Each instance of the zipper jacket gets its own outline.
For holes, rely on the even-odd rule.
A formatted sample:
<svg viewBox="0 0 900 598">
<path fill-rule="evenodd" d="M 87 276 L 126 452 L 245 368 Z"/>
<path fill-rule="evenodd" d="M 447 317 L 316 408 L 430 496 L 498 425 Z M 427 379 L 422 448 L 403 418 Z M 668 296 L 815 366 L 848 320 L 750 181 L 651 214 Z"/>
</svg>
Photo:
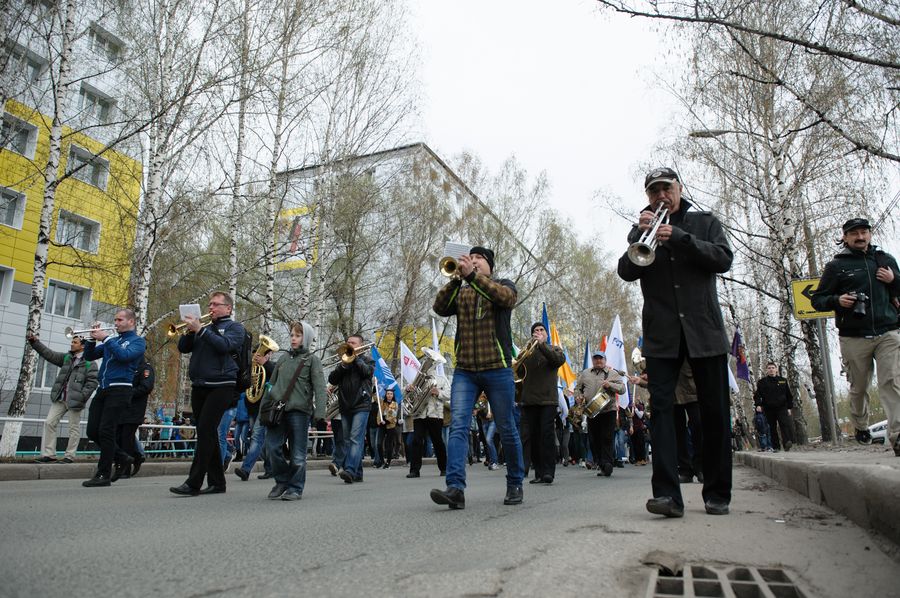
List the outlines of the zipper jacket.
<svg viewBox="0 0 900 598">
<path fill-rule="evenodd" d="M 178 350 L 182 353 L 191 353 L 189 368 L 189 376 L 193 386 L 207 387 L 236 386 L 238 372 L 238 366 L 231 354 L 237 354 L 242 348 L 245 334 L 244 326 L 228 317 L 224 317 L 216 320 L 208 326 L 201 328 L 199 332 L 185 334 L 178 340 Z"/>
<path fill-rule="evenodd" d="M 146 347 L 145 339 L 130 330 L 113 337 L 109 337 L 100 343 L 92 340 L 85 341 L 84 350 L 84 359 L 89 360 L 104 359 L 99 371 L 100 389 L 119 386 L 131 387 L 137 368 L 142 364 Z"/>
</svg>

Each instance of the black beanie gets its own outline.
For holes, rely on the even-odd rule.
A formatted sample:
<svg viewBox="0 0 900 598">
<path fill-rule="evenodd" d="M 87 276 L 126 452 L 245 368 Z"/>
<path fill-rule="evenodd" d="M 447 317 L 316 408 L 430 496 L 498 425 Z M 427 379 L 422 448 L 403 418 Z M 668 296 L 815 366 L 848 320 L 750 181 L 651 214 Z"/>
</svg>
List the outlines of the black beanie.
<svg viewBox="0 0 900 598">
<path fill-rule="evenodd" d="M 494 252 L 491 250 L 484 247 L 479 246 L 475 246 L 470 249 L 470 254 L 476 254 L 480 255 L 485 258 L 489 265 L 493 274 L 494 268 Z"/>
<path fill-rule="evenodd" d="M 539 321 L 532 324 L 530 332 L 533 335 L 534 332 L 536 327 L 544 327 L 546 332 L 547 332 L 549 336 L 549 331 L 547 331 L 542 321 Z"/>
</svg>

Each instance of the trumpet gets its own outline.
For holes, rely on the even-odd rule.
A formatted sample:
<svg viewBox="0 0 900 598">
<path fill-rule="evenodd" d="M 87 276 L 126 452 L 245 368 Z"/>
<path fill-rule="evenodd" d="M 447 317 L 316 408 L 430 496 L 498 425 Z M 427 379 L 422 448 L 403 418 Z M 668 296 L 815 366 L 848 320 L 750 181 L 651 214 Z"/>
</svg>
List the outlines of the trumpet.
<svg viewBox="0 0 900 598">
<path fill-rule="evenodd" d="M 526 379 L 527 373 L 527 368 L 525 368 L 523 363 L 536 349 L 540 341 L 536 338 L 532 337 L 523 349 L 512 362 L 512 369 L 514 373 L 514 383 L 518 384 Z M 523 366 L 524 370 L 521 377 L 516 377 L 517 370 L 521 366 Z"/>
<path fill-rule="evenodd" d="M 631 262 L 639 266 L 649 266 L 655 261 L 655 250 L 658 245 L 657 232 L 661 224 L 668 223 L 668 209 L 661 201 L 655 212 L 650 228 L 644 231 L 639 240 L 633 243 L 628 247 L 627 254 Z"/>
<path fill-rule="evenodd" d="M 183 322 L 179 324 L 170 323 L 167 328 L 167 337 L 172 337 L 184 335 L 188 332 L 187 323 Z M 212 323 L 212 316 L 210 311 L 200 317 L 201 327 L 206 327 Z"/>
<path fill-rule="evenodd" d="M 443 257 L 439 262 L 439 270 L 442 275 L 448 278 L 453 278 L 458 277 L 458 262 L 454 257 Z"/>
<path fill-rule="evenodd" d="M 374 346 L 374 342 L 365 344 L 355 348 L 348 343 L 344 342 L 338 346 L 336 354 L 322 361 L 323 367 L 329 367 L 338 363 L 338 361 L 348 365 L 354 362 L 357 356 L 369 350 Z"/>
<path fill-rule="evenodd" d="M 66 327 L 64 331 L 66 338 L 70 339 L 77 336 L 82 337 L 89 334 L 94 330 L 105 331 L 115 331 L 115 327 L 100 327 L 82 330 L 75 330 L 71 327 Z"/>
</svg>

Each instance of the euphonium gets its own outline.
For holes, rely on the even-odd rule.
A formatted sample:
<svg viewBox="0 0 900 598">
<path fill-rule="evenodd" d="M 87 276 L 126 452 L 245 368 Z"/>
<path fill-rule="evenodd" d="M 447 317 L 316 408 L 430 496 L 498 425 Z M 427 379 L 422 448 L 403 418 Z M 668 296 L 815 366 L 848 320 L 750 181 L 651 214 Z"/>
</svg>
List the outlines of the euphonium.
<svg viewBox="0 0 900 598">
<path fill-rule="evenodd" d="M 261 399 L 264 393 L 266 381 L 266 375 L 265 368 L 254 360 L 252 363 L 251 374 L 251 385 L 246 391 L 246 398 L 249 403 L 256 403 Z M 269 353 L 278 351 L 279 347 L 277 343 L 269 337 L 264 335 L 259 335 L 259 343 L 254 355 L 264 356 Z"/>
<path fill-rule="evenodd" d="M 445 358 L 435 350 L 425 347 L 422 351 L 426 354 L 422 359 L 418 373 L 412 383 L 412 389 L 406 393 L 406 401 L 409 405 L 408 412 L 409 416 L 414 419 L 420 415 L 425 409 L 428 401 L 428 397 L 434 384 L 433 379 L 431 374 L 437 365 L 442 364 L 446 362 Z"/>
<path fill-rule="evenodd" d="M 339 411 L 340 407 L 339 402 L 339 398 L 337 392 L 332 392 L 330 387 L 326 389 L 327 399 L 324 419 L 331 421 L 332 420 L 339 415 Z"/>
<path fill-rule="evenodd" d="M 655 250 L 658 244 L 657 232 L 660 225 L 668 222 L 668 208 L 661 201 L 655 212 L 650 228 L 644 231 L 639 240 L 633 243 L 628 247 L 627 254 L 630 261 L 639 266 L 648 266 L 652 264 L 655 259 Z"/>
<path fill-rule="evenodd" d="M 186 321 L 179 324 L 170 323 L 167 328 L 167 336 L 171 338 L 172 337 L 183 335 L 188 332 Z M 200 317 L 201 327 L 206 327 L 212 323 L 212 315 L 210 311 Z"/>
</svg>

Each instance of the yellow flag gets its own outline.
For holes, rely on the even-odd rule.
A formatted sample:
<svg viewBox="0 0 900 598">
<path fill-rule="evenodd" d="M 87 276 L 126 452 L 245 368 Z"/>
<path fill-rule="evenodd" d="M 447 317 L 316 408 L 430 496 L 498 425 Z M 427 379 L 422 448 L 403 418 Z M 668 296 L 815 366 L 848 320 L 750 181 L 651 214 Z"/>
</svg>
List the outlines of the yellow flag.
<svg viewBox="0 0 900 598">
<path fill-rule="evenodd" d="M 576 380 L 577 376 L 573 371 L 567 361 L 559 368 L 558 373 L 559 377 L 562 378 L 565 383 L 566 387 L 570 387 Z M 551 329 L 550 333 L 551 339 L 551 344 L 562 347 L 555 324 L 551 324 Z"/>
</svg>

